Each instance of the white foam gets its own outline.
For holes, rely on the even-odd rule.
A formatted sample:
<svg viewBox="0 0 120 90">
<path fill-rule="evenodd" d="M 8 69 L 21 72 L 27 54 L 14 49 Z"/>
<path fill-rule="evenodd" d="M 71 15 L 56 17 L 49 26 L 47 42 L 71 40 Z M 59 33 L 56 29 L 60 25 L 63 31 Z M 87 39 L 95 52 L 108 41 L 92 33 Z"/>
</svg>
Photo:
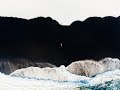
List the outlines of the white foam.
<svg viewBox="0 0 120 90">
<path fill-rule="evenodd" d="M 5 75 L 0 73 L 0 90 L 67 90 L 65 89 L 73 90 L 77 87 L 79 87 L 79 83 L 77 82 L 69 82 L 71 81 L 67 82 L 63 82 L 65 81 L 61 82 L 52 80 L 39 80 L 31 78 L 26 78 L 28 77 L 24 78 L 20 77 L 16 77 Z"/>
<path fill-rule="evenodd" d="M 117 69 L 120 69 L 120 60 L 116 58 L 104 58 L 103 60 L 99 61 L 100 65 L 104 68 L 103 71 L 103 72 Z"/>
<path fill-rule="evenodd" d="M 41 90 L 41 89 L 44 90 L 62 90 L 60 89 L 64 90 L 67 89 L 71 90 L 77 87 L 85 86 L 89 85 L 87 86 L 91 85 L 89 86 L 97 85 L 103 83 L 103 84 L 108 81 L 115 80 L 120 80 L 120 70 L 118 69 L 116 70 L 110 71 L 100 74 L 96 75 L 98 76 L 92 77 L 89 79 L 85 79 L 85 77 L 81 77 L 80 75 L 81 79 L 82 80 L 76 80 L 76 82 L 70 82 L 72 81 L 65 82 L 63 81 L 59 82 L 61 81 L 47 80 L 41 80 L 41 79 L 39 80 L 31 78 L 14 77 L 12 76 L 13 77 L 6 75 L 0 73 L 0 89 L 1 90 L 1 88 L 9 88 L 4 90 L 15 90 L 17 89 L 15 88 L 20 88 L 16 90 Z M 87 82 L 89 83 L 82 83 L 82 81 Z M 70 73 L 69 75 L 71 77 L 72 77 Z M 88 78 L 87 76 L 86 78 Z M 11 88 L 13 89 L 10 89 Z"/>
<path fill-rule="evenodd" d="M 120 70 L 118 69 L 116 70 L 108 71 L 104 73 L 96 75 L 95 77 L 91 79 L 89 83 L 92 85 L 95 85 L 107 82 L 107 81 L 116 80 L 120 80 Z"/>
<path fill-rule="evenodd" d="M 26 77 L 31 78 L 35 77 L 36 78 L 49 80 L 47 79 L 51 80 L 60 81 L 80 81 L 81 79 L 85 79 L 86 80 L 91 79 L 89 77 L 74 75 L 76 74 L 72 74 L 66 70 L 65 66 L 61 65 L 63 66 L 58 67 L 60 68 L 55 67 L 57 68 L 48 68 L 50 67 L 44 68 L 34 67 L 30 67 L 18 70 L 17 70 L 9 75 L 12 75 L 10 76 L 21 77 Z"/>
</svg>

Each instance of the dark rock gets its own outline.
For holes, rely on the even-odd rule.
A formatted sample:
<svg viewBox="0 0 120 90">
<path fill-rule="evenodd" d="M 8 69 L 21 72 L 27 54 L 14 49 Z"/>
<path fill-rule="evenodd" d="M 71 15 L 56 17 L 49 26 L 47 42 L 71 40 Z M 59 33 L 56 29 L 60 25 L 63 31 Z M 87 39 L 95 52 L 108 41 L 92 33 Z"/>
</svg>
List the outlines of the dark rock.
<svg viewBox="0 0 120 90">
<path fill-rule="evenodd" d="M 0 72 L 4 73 L 5 74 L 9 74 L 13 72 L 18 69 L 30 67 L 30 66 L 43 68 L 46 67 L 51 67 L 49 68 L 57 67 L 55 65 L 48 63 L 42 62 L 40 62 L 36 61 L 38 62 L 34 61 L 30 61 L 29 59 L 21 58 L 0 58 Z"/>
</svg>

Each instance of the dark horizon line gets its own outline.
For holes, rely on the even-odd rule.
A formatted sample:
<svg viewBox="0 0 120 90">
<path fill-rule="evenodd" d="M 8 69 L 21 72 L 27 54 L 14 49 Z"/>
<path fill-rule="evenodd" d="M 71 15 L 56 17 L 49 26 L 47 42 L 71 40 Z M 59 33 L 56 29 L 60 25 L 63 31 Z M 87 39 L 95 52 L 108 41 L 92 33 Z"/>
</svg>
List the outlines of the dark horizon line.
<svg viewBox="0 0 120 90">
<path fill-rule="evenodd" d="M 81 20 L 76 20 L 72 22 L 70 22 L 72 23 L 68 25 L 60 24 L 59 21 L 56 20 L 49 16 L 45 17 L 44 16 L 40 16 L 28 19 L 26 18 L 17 17 L 13 16 L 0 16 L 0 18 L 8 18 L 6 19 L 10 18 L 15 19 L 19 19 L 29 21 L 41 18 L 42 19 L 50 19 L 57 22 L 59 25 L 64 26 L 71 26 L 73 23 L 78 22 L 85 22 L 90 19 L 93 18 L 97 18 L 101 19 L 108 18 L 114 18 L 115 19 L 120 18 L 120 16 L 117 17 L 113 16 L 106 16 L 102 17 L 98 16 L 92 16 L 85 18 L 87 19 Z"/>
</svg>

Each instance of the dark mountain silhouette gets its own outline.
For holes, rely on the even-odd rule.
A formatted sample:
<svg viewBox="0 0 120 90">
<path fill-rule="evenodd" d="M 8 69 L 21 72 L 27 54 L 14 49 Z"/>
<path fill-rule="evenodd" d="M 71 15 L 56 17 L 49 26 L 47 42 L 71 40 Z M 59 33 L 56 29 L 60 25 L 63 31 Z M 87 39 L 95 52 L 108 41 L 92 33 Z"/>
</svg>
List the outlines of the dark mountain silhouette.
<svg viewBox="0 0 120 90">
<path fill-rule="evenodd" d="M 73 22 L 70 26 L 64 25 L 60 25 L 57 21 L 52 19 L 53 18 L 47 17 L 48 18 L 40 17 L 34 18 L 29 20 L 25 19 L 9 17 L 0 17 L 0 58 L 7 58 L 12 57 L 10 58 L 21 57 L 35 57 L 40 58 L 39 62 L 47 62 L 59 66 L 62 64 L 67 65 L 74 61 L 82 59 L 93 59 L 98 60 L 105 57 L 115 57 L 120 58 L 120 17 L 114 18 L 116 17 L 108 16 L 103 18 L 99 17 L 90 17 L 88 18 L 84 21 L 77 21 Z M 32 61 L 34 61 L 33 58 Z"/>
</svg>

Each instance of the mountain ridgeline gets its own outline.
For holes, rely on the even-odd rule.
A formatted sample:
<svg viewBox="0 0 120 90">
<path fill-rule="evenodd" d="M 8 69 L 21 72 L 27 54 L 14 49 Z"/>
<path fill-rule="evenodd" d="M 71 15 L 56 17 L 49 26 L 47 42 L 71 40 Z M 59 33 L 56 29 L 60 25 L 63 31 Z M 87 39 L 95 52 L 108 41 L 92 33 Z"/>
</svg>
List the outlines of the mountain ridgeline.
<svg viewBox="0 0 120 90">
<path fill-rule="evenodd" d="M 16 18 L 10 17 L 0 17 L 0 58 L 7 58 L 12 57 L 10 58 L 25 57 L 33 57 L 37 58 L 38 56 L 40 62 L 44 62 L 51 63 L 58 66 L 63 65 L 61 64 L 67 65 L 74 61 L 78 60 L 87 59 L 93 59 L 98 60 L 105 57 L 115 57 L 120 58 L 120 17 L 116 17 L 108 16 L 103 18 L 99 17 L 90 17 L 83 21 L 76 21 L 74 22 L 70 25 L 61 25 L 56 21 L 49 17 L 45 18 L 43 17 L 39 17 L 27 20 L 27 19 Z M 2 62 L 5 59 L 1 59 Z M 34 61 L 33 58 L 32 61 Z"/>
</svg>

